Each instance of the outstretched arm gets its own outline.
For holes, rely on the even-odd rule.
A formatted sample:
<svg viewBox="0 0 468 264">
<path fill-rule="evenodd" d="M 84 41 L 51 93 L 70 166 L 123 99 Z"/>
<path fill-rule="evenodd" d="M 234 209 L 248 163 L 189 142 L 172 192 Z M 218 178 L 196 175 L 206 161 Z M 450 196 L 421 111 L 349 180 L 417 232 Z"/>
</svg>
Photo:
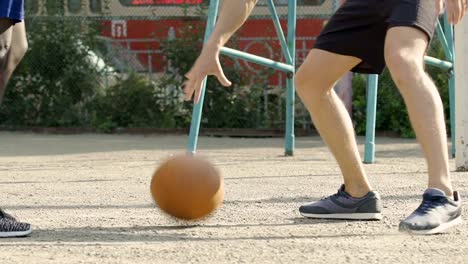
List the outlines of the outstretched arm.
<svg viewBox="0 0 468 264">
<path fill-rule="evenodd" d="M 212 34 L 209 39 L 205 44 L 200 55 L 189 72 L 185 76 L 187 79 L 184 84 L 185 100 L 191 100 L 193 96 L 195 103 L 198 103 L 200 98 L 202 89 L 201 88 L 203 81 L 207 75 L 215 75 L 221 84 L 227 87 L 231 85 L 231 82 L 225 76 L 219 61 L 219 56 L 220 50 L 237 30 L 239 29 L 249 16 L 258 0 L 224 0 L 220 13 L 218 21 Z"/>
</svg>

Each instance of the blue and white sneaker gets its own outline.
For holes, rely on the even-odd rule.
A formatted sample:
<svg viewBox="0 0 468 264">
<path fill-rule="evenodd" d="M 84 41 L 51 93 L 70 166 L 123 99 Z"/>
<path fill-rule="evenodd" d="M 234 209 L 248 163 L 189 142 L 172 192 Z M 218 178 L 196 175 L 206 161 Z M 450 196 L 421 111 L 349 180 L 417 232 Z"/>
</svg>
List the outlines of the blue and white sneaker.
<svg viewBox="0 0 468 264">
<path fill-rule="evenodd" d="M 423 200 L 421 204 L 413 213 L 400 223 L 399 228 L 400 231 L 415 234 L 427 235 L 441 233 L 454 226 L 462 222 L 461 214 L 462 210 L 461 200 L 458 192 L 453 193 L 453 199 L 447 197 L 443 191 L 433 188 L 431 188 L 426 190 L 423 196 Z"/>
<path fill-rule="evenodd" d="M 345 185 L 342 185 L 336 194 L 324 198 L 319 201 L 304 205 L 299 208 L 301 215 L 309 218 L 326 219 L 341 219 L 364 220 L 382 220 L 381 209 L 382 209 L 380 195 L 376 192 L 372 191 L 368 193 L 363 197 L 359 198 L 355 198 L 349 195 L 345 190 Z"/>
<path fill-rule="evenodd" d="M 29 235 L 32 231 L 32 228 L 30 224 L 17 221 L 15 218 L 10 215 L 6 213 L 1 209 L 0 210 L 0 238 L 15 237 L 21 237 Z"/>
</svg>

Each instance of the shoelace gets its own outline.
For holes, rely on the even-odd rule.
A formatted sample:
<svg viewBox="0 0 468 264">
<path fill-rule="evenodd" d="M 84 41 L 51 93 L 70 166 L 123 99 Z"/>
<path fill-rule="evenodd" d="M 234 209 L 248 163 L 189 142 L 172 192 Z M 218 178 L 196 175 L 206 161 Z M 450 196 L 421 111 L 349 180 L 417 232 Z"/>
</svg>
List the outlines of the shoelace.
<svg viewBox="0 0 468 264">
<path fill-rule="evenodd" d="M 423 201 L 420 206 L 416 209 L 416 212 L 420 214 L 425 214 L 437 207 L 445 204 L 445 200 L 444 197 L 425 197 L 424 196 Z"/>
</svg>

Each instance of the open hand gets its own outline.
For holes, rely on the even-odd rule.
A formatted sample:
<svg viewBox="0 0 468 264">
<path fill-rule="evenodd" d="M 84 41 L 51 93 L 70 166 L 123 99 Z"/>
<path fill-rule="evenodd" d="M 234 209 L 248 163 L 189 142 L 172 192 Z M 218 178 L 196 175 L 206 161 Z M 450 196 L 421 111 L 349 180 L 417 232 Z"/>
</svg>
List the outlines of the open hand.
<svg viewBox="0 0 468 264">
<path fill-rule="evenodd" d="M 231 86 L 231 82 L 227 78 L 224 73 L 219 60 L 219 56 L 220 48 L 216 46 L 211 45 L 207 44 L 203 49 L 202 52 L 194 64 L 192 68 L 185 76 L 187 79 L 184 84 L 185 100 L 190 101 L 194 96 L 194 101 L 197 105 L 200 99 L 202 90 L 202 85 L 204 80 L 208 75 L 212 75 L 216 76 L 218 80 L 223 86 L 227 87 Z"/>
<path fill-rule="evenodd" d="M 455 25 L 456 24 L 461 21 L 463 17 L 468 10 L 468 0 L 445 0 L 445 7 L 448 17 L 448 22 Z M 442 6 L 442 1 L 444 0 L 437 0 L 439 1 L 439 5 Z"/>
</svg>

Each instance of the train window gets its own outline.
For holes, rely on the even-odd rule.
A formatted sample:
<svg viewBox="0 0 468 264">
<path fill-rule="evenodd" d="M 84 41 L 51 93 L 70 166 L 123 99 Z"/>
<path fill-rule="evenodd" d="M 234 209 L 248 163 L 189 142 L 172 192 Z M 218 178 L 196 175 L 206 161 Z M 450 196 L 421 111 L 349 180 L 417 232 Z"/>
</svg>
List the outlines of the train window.
<svg viewBox="0 0 468 264">
<path fill-rule="evenodd" d="M 64 2 L 62 1 L 50 0 L 46 0 L 45 7 L 46 5 L 47 13 L 50 15 L 63 15 L 64 13 Z"/>
<path fill-rule="evenodd" d="M 122 5 L 127 6 L 139 6 L 158 5 L 172 5 L 201 4 L 203 3 L 203 0 L 119 0 Z"/>
<path fill-rule="evenodd" d="M 26 14 L 37 14 L 38 12 L 39 7 L 38 2 L 37 0 L 26 0 L 25 3 L 25 10 Z"/>
<path fill-rule="evenodd" d="M 89 4 L 91 12 L 96 13 L 102 13 L 102 1 L 100 0 L 89 0 Z"/>
<path fill-rule="evenodd" d="M 81 11 L 82 7 L 82 5 L 81 0 L 68 0 L 68 11 L 72 13 L 79 13 Z"/>
</svg>

